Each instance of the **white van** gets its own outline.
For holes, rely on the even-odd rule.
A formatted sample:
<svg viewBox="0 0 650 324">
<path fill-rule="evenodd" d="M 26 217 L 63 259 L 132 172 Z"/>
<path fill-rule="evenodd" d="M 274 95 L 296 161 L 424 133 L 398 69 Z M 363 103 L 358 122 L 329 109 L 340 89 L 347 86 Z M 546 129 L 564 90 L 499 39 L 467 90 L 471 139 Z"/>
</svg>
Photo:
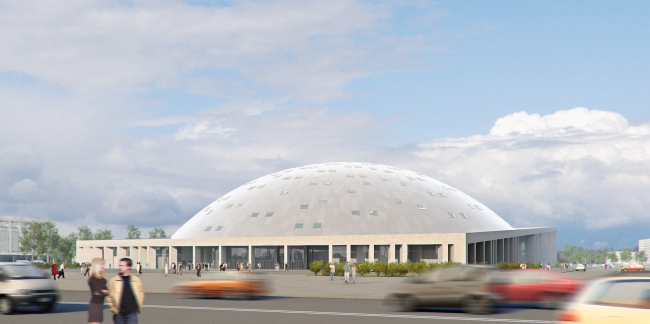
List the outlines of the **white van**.
<svg viewBox="0 0 650 324">
<path fill-rule="evenodd" d="M 12 313 L 17 306 L 39 306 L 41 311 L 46 312 L 50 311 L 59 299 L 59 292 L 54 282 L 47 276 L 43 270 L 29 263 L 0 263 L 0 313 L 5 314 Z"/>
</svg>

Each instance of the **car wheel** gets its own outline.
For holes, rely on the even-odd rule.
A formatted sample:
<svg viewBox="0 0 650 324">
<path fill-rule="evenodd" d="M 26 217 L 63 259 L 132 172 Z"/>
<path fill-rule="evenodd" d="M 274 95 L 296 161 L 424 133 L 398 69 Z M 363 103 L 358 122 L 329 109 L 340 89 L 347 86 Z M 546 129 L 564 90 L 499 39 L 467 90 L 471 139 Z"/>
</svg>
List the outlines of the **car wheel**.
<svg viewBox="0 0 650 324">
<path fill-rule="evenodd" d="M 627 271 L 627 269 L 623 269 L 620 271 Z"/>
<path fill-rule="evenodd" d="M 8 297 L 0 297 L 0 313 L 3 314 L 9 314 L 13 312 L 14 308 L 14 302 Z"/>
<path fill-rule="evenodd" d="M 540 307 L 546 309 L 555 309 L 559 308 L 560 305 L 563 300 L 563 295 L 552 293 L 548 293 L 544 295 L 543 295 L 540 302 Z"/>
<path fill-rule="evenodd" d="M 467 313 L 476 314 L 490 314 L 494 312 L 495 308 L 495 302 L 490 298 L 484 297 L 480 298 L 470 297 L 465 300 L 464 304 L 464 308 Z"/>
</svg>

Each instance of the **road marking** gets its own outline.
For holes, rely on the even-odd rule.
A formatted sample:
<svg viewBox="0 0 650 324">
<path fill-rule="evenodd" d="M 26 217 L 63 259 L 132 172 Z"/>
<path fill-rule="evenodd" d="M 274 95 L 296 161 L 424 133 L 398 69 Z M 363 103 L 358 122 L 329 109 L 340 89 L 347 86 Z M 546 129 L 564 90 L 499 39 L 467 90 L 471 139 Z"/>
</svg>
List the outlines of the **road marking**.
<svg viewBox="0 0 650 324">
<path fill-rule="evenodd" d="M 211 311 L 253 312 L 254 313 L 273 313 L 292 314 L 315 315 L 338 316 L 368 317 L 387 318 L 425 319 L 438 320 L 474 321 L 487 322 L 518 323 L 549 324 L 559 323 L 555 321 L 500 318 L 470 317 L 464 316 L 446 316 L 424 315 L 394 314 L 351 313 L 339 312 L 302 311 L 292 310 L 265 309 L 243 308 L 204 307 L 194 306 L 151 305 L 144 305 L 143 308 L 164 309 L 204 310 Z M 63 304 L 81 304 L 86 305 L 89 303 L 65 302 Z"/>
</svg>

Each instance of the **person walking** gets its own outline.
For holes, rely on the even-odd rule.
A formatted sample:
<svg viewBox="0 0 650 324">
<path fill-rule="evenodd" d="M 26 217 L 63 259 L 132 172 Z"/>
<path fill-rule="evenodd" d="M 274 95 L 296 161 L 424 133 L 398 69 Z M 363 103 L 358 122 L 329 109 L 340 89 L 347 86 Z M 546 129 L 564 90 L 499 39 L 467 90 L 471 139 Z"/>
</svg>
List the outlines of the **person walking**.
<svg viewBox="0 0 650 324">
<path fill-rule="evenodd" d="M 350 277 L 350 266 L 349 262 L 346 262 L 345 266 L 344 264 L 344 278 L 346 285 L 349 281 Z"/>
<path fill-rule="evenodd" d="M 164 270 L 165 276 L 167 276 L 169 272 L 169 264 L 166 262 L 164 266 Z"/>
<path fill-rule="evenodd" d="M 100 258 L 95 258 L 92 260 L 93 266 L 93 271 L 89 274 L 88 283 L 91 293 L 91 299 L 88 308 L 88 322 L 96 324 L 103 322 L 103 308 L 105 296 L 108 294 L 107 281 L 104 277 L 104 271 L 105 261 Z"/>
<path fill-rule="evenodd" d="M 58 274 L 56 263 L 53 263 L 52 266 L 52 272 L 53 278 L 54 280 L 58 279 L 56 277 Z"/>
<path fill-rule="evenodd" d="M 138 273 L 138 276 L 142 274 L 142 266 L 141 262 L 139 262 L 137 263 L 137 267 L 136 269 Z"/>
<path fill-rule="evenodd" d="M 91 267 L 90 263 L 86 262 L 86 268 L 84 274 L 84 276 L 88 275 L 89 277 L 89 273 L 91 269 Z"/>
<path fill-rule="evenodd" d="M 64 273 L 65 267 L 64 262 L 62 262 L 58 270 L 58 277 L 56 278 L 60 279 L 62 276 L 64 280 L 65 278 L 65 271 Z"/>
<path fill-rule="evenodd" d="M 196 267 L 197 273 L 197 277 L 201 277 L 201 263 L 199 263 L 201 262 L 197 263 Z"/>
<path fill-rule="evenodd" d="M 138 315 L 141 311 L 144 300 L 144 293 L 141 281 L 138 277 L 131 275 L 132 260 L 128 258 L 122 258 L 119 263 L 119 274 L 111 279 L 108 286 L 109 293 L 108 296 L 109 308 L 114 314 L 113 318 L 115 324 L 138 324 Z"/>
<path fill-rule="evenodd" d="M 183 266 L 182 262 L 179 262 L 178 267 L 178 272 L 175 274 L 182 276 L 182 272 Z"/>
<path fill-rule="evenodd" d="M 288 265 L 289 264 L 285 263 L 285 271 L 288 271 Z"/>
<path fill-rule="evenodd" d="M 354 264 L 353 265 L 351 269 L 352 281 L 353 285 L 355 283 L 356 273 L 357 275 L 357 270 L 356 263 Z"/>
<path fill-rule="evenodd" d="M 248 263 L 247 266 L 247 272 L 249 272 L 250 274 L 252 266 L 251 263 Z"/>
<path fill-rule="evenodd" d="M 333 280 L 335 273 L 335 266 L 333 262 L 332 262 L 329 267 L 330 271 L 330 279 Z"/>
</svg>

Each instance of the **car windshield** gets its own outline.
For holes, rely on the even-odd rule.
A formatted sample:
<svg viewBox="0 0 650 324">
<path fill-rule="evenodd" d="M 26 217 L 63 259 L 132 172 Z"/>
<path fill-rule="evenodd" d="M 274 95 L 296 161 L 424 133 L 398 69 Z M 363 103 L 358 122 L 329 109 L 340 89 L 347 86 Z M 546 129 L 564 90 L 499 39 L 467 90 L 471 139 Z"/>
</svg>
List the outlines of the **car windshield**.
<svg viewBox="0 0 650 324">
<path fill-rule="evenodd" d="M 30 264 L 18 264 L 14 265 L 5 265 L 1 267 L 4 272 L 8 278 L 15 279 L 35 279 L 46 278 L 45 274 L 42 270 L 35 266 Z"/>
<path fill-rule="evenodd" d="M 631 280 L 609 281 L 595 285 L 589 290 L 589 295 L 586 301 L 591 304 L 625 307 L 629 307 L 650 308 L 650 280 L 646 279 L 639 279 L 637 280 Z"/>
</svg>

